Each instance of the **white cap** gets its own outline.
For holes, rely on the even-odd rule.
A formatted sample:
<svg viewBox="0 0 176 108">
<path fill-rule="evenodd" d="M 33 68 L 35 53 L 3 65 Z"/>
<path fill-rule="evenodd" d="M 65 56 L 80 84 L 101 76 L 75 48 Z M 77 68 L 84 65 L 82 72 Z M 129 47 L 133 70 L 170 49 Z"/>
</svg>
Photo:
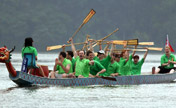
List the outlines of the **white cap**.
<svg viewBox="0 0 176 108">
<path fill-rule="evenodd" d="M 102 50 L 101 50 L 99 51 L 98 52 L 98 53 L 103 54 L 104 54 L 106 53 Z"/>
</svg>

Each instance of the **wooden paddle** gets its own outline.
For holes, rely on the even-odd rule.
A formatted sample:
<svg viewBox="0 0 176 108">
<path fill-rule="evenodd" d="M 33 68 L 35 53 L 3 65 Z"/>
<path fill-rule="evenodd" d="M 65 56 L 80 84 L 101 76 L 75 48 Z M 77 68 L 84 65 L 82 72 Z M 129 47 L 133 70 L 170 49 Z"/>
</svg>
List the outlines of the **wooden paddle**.
<svg viewBox="0 0 176 108">
<path fill-rule="evenodd" d="M 139 42 L 139 45 L 154 45 L 154 42 Z"/>
<path fill-rule="evenodd" d="M 101 45 L 102 44 L 107 44 L 107 42 L 112 42 L 114 44 L 123 45 L 127 44 L 128 45 L 138 45 L 138 39 L 133 39 L 131 40 L 121 40 L 107 41 L 102 41 Z M 97 43 L 96 43 L 97 45 L 99 44 Z M 96 41 L 95 39 L 94 41 Z M 94 45 L 93 47 L 95 47 Z M 98 40 L 97 39 L 97 41 L 98 41 Z"/>
<path fill-rule="evenodd" d="M 55 46 L 48 46 L 46 50 L 48 51 L 58 49 L 62 48 L 63 45 L 57 45 Z M 80 43 L 74 43 L 74 45 L 78 45 L 85 44 L 84 42 Z M 67 45 L 64 46 L 66 47 L 71 46 L 71 44 L 67 44 Z"/>
<path fill-rule="evenodd" d="M 96 12 L 92 9 L 91 10 L 83 21 L 82 23 L 72 36 L 72 40 L 74 37 L 79 31 L 83 26 L 85 24 L 91 19 Z M 70 41 L 67 41 L 67 43 L 70 43 Z"/>
<path fill-rule="evenodd" d="M 150 50 L 158 51 L 162 51 L 163 48 L 151 47 L 147 48 Z"/>
<path fill-rule="evenodd" d="M 113 51 L 121 51 L 125 50 L 130 51 L 147 51 L 147 49 L 117 49 Z M 162 48 L 156 48 L 152 47 L 154 48 L 150 47 L 152 48 L 148 48 L 148 50 L 158 51 L 162 51 Z"/>
<path fill-rule="evenodd" d="M 87 47 L 88 40 L 90 36 L 91 35 L 87 35 L 86 38 L 85 43 L 82 49 L 82 50 L 86 49 L 84 48 Z"/>
<path fill-rule="evenodd" d="M 114 39 L 113 44 L 124 45 L 125 42 L 127 42 L 127 45 L 154 45 L 154 42 L 141 42 L 137 43 L 139 42 L 135 40 L 129 40 L 131 41 L 125 40 L 115 40 Z"/>
<path fill-rule="evenodd" d="M 155 47 L 136 47 L 139 48 L 144 48 L 142 49 L 147 48 L 150 50 L 158 51 L 162 51 L 163 48 Z M 134 48 L 134 46 L 128 46 L 128 48 Z"/>
<path fill-rule="evenodd" d="M 117 50 L 117 52 L 126 50 L 129 51 L 147 51 L 147 49 L 115 49 L 114 51 L 116 52 Z"/>
<path fill-rule="evenodd" d="M 103 38 L 97 41 L 104 41 L 102 40 L 104 40 L 119 30 L 119 28 L 118 28 L 111 33 Z M 97 42 L 91 47 L 95 47 L 98 43 L 99 42 Z"/>
</svg>

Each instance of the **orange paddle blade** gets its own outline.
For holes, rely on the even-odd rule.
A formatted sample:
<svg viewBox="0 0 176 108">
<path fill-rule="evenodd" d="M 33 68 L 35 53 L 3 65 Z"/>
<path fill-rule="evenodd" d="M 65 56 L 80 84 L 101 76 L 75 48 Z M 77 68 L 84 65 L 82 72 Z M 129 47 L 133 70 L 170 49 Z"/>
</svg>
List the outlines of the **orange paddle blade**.
<svg viewBox="0 0 176 108">
<path fill-rule="evenodd" d="M 93 16 L 96 12 L 92 9 L 91 10 L 84 20 L 83 23 L 86 24 Z"/>
</svg>

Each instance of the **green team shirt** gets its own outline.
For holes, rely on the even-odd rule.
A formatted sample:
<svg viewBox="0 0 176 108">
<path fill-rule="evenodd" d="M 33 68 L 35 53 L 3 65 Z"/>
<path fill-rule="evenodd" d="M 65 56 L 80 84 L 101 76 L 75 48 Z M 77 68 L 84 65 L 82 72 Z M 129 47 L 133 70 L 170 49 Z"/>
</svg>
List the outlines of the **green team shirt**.
<svg viewBox="0 0 176 108">
<path fill-rule="evenodd" d="M 129 60 L 125 63 L 126 60 L 124 58 L 120 58 L 120 63 L 119 61 L 120 67 L 120 73 L 119 74 L 123 76 L 124 75 L 131 75 L 131 65 L 132 59 L 132 55 L 130 55 L 129 58 Z"/>
<path fill-rule="evenodd" d="M 71 61 L 65 58 L 63 62 L 62 63 L 62 64 L 65 68 L 69 63 L 71 65 L 70 68 L 69 73 L 73 73 L 72 66 L 72 64 Z M 58 74 L 64 74 L 65 72 L 61 66 L 59 65 L 57 65 L 56 68 L 57 71 L 59 71 Z"/>
<path fill-rule="evenodd" d="M 116 61 L 112 64 L 110 62 L 107 69 L 107 70 L 104 75 L 105 76 L 109 76 L 114 73 L 119 73 L 120 66 L 119 65 Z"/>
<path fill-rule="evenodd" d="M 144 58 L 142 58 L 139 62 L 135 64 L 136 63 L 132 62 L 131 69 L 131 74 L 134 75 L 140 75 L 141 73 L 141 68 L 144 62 Z"/>
<path fill-rule="evenodd" d="M 105 69 L 98 61 L 94 60 L 94 64 L 92 65 L 90 65 L 90 74 L 95 75 L 100 71 L 103 69 Z"/>
<path fill-rule="evenodd" d="M 103 65 L 106 70 L 107 70 L 109 64 L 111 60 L 111 58 L 109 54 L 107 57 L 101 60 L 96 56 L 95 55 L 94 60 L 98 61 L 99 62 Z"/>
<path fill-rule="evenodd" d="M 38 52 L 37 54 L 37 49 L 31 46 L 26 47 L 22 48 L 22 59 L 24 57 L 24 53 L 34 53 L 35 56 L 37 56 Z"/>
<path fill-rule="evenodd" d="M 166 55 L 165 53 L 161 58 L 161 65 L 168 62 L 169 60 L 172 61 L 176 61 L 175 56 L 172 54 L 171 53 L 169 59 Z M 169 65 L 165 66 L 164 67 L 164 68 L 169 69 L 174 67 L 174 64 L 170 63 Z"/>
<path fill-rule="evenodd" d="M 85 77 L 89 77 L 90 69 L 89 60 L 87 59 L 82 59 L 81 61 L 78 55 L 76 58 L 76 63 L 75 72 L 75 76 L 77 76 L 81 75 Z"/>
</svg>

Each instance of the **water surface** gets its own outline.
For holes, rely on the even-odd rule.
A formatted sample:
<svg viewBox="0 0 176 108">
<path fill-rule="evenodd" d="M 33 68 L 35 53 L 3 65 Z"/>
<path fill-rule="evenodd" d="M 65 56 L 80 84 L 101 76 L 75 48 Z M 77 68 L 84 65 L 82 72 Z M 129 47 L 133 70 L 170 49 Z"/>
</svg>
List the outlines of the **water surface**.
<svg viewBox="0 0 176 108">
<path fill-rule="evenodd" d="M 4 64 L 0 63 L 0 68 L 0 108 L 7 108 L 11 107 L 16 108 L 27 108 L 25 107 L 36 108 L 40 107 L 43 108 L 53 107 L 66 108 L 70 107 L 73 108 L 80 108 L 84 107 L 89 108 L 91 107 L 96 108 L 105 108 L 110 107 L 115 108 L 119 107 L 120 108 L 165 108 L 175 108 L 176 104 L 176 83 L 158 84 L 141 85 L 123 86 L 99 86 L 77 87 L 71 87 L 49 86 L 43 86 L 23 87 L 21 88 L 19 87 L 9 79 L 7 70 Z M 147 57 L 142 69 L 142 73 L 147 72 L 151 72 L 151 67 L 160 65 L 160 60 L 161 54 L 149 54 Z M 52 70 L 54 65 L 54 61 L 57 56 L 57 54 L 39 53 L 38 57 L 39 61 L 38 62 L 39 64 L 48 65 L 50 70 Z M 21 64 L 22 60 L 20 54 L 13 54 L 12 59 L 12 63 L 16 70 L 21 70 Z M 141 58 L 144 55 L 140 55 Z"/>
</svg>

